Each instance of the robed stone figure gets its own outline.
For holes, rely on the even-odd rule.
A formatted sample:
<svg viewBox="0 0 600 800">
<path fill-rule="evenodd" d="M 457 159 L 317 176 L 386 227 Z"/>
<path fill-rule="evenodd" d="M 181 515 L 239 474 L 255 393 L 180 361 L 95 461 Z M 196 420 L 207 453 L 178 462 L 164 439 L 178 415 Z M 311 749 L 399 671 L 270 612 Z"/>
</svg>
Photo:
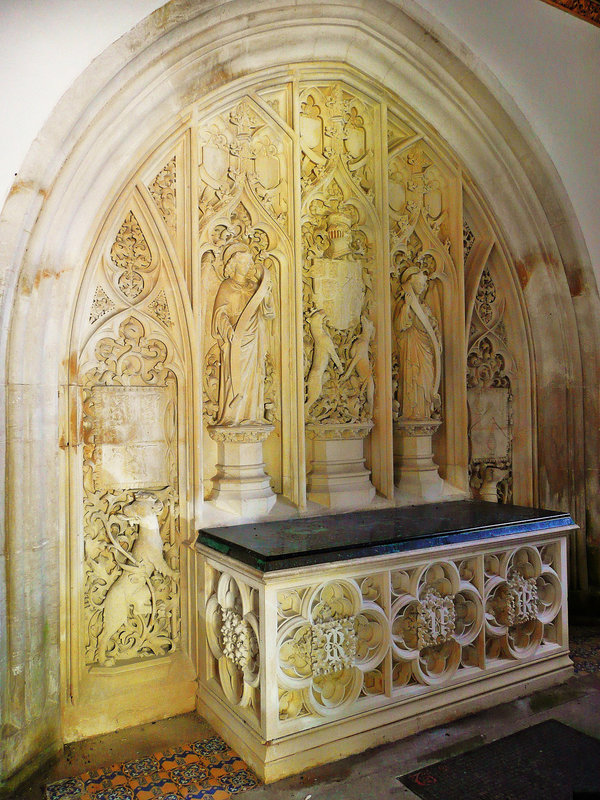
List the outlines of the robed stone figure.
<svg viewBox="0 0 600 800">
<path fill-rule="evenodd" d="M 438 398 L 441 361 L 441 345 L 437 328 L 437 322 L 430 309 L 423 299 L 428 283 L 427 275 L 412 265 L 405 269 L 401 277 L 402 293 L 394 314 L 394 328 L 397 342 L 399 367 L 398 398 L 401 419 L 416 421 L 430 419 Z"/>
<path fill-rule="evenodd" d="M 270 277 L 267 271 L 255 264 L 250 248 L 242 242 L 234 242 L 226 247 L 223 254 L 224 272 L 225 277 L 215 297 L 212 319 L 212 334 L 219 346 L 221 359 L 217 425 L 230 426 L 265 424 L 264 407 L 265 362 L 267 351 L 267 320 L 275 317 Z"/>
</svg>

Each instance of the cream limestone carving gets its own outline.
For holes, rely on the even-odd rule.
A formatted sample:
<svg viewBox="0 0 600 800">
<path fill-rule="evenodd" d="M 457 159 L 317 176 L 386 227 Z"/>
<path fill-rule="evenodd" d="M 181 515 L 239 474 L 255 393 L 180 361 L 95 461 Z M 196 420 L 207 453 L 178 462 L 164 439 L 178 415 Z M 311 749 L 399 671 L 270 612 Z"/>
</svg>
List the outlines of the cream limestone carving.
<svg viewBox="0 0 600 800">
<path fill-rule="evenodd" d="M 326 320 L 325 311 L 317 310 L 309 317 L 308 322 L 313 340 L 313 351 L 311 364 L 306 383 L 307 390 L 306 399 L 306 407 L 309 414 L 316 401 L 321 397 L 324 378 L 331 359 L 341 373 L 343 368 L 330 335 L 325 328 Z"/>
<path fill-rule="evenodd" d="M 513 532 L 476 541 L 448 543 L 442 553 L 426 548 L 320 565 L 317 582 L 314 564 L 271 572 L 253 570 L 203 545 L 198 545 L 206 635 L 202 657 L 200 711 L 237 732 L 236 744 L 276 741 L 294 742 L 293 759 L 299 758 L 319 740 L 338 753 L 340 735 L 370 735 L 375 728 L 384 737 L 391 721 L 402 728 L 411 719 L 435 712 L 455 713 L 457 698 L 479 703 L 489 691 L 506 690 L 522 680 L 548 680 L 559 669 L 570 670 L 566 613 L 567 527 L 536 530 L 528 543 Z M 243 671 L 248 651 L 253 654 L 254 631 L 262 666 Z M 227 617 L 226 634 L 220 633 Z"/>
<path fill-rule="evenodd" d="M 330 243 L 324 253 L 324 257 L 313 258 L 312 269 L 315 305 L 323 309 L 333 327 L 343 331 L 355 327 L 360 317 L 364 299 L 365 291 L 362 274 L 362 264 L 352 258 L 352 215 L 341 210 L 332 212 L 327 219 L 327 236 Z"/>
<path fill-rule="evenodd" d="M 444 597 L 434 588 L 428 587 L 423 597 L 417 606 L 417 617 L 418 645 L 419 651 L 428 646 L 434 646 L 450 640 L 455 632 L 456 620 L 455 597 L 450 595 Z"/>
<path fill-rule="evenodd" d="M 94 324 L 99 319 L 111 311 L 116 307 L 101 286 L 97 286 L 94 295 L 89 315 L 89 320 L 90 324 Z"/>
<path fill-rule="evenodd" d="M 312 675 L 317 676 L 337 672 L 351 667 L 357 650 L 357 636 L 355 628 L 355 621 L 353 617 L 339 620 L 335 619 L 324 623 L 313 625 L 311 631 L 311 655 Z"/>
<path fill-rule="evenodd" d="M 206 633 L 211 654 L 215 661 L 214 675 L 226 699 L 240 708 L 248 709 L 253 718 L 258 711 L 258 688 L 260 667 L 259 622 L 256 605 L 256 592 L 248 585 L 226 572 L 212 571 L 211 576 L 213 590 L 206 604 Z"/>
<path fill-rule="evenodd" d="M 441 357 L 442 351 L 437 322 L 424 298 L 428 288 L 428 275 L 416 264 L 409 264 L 402 272 L 399 279 L 401 288 L 394 312 L 393 324 L 397 347 L 398 363 L 397 412 L 400 419 L 409 421 L 420 420 L 429 420 L 439 406 L 439 390 L 441 375 Z"/>
<path fill-rule="evenodd" d="M 467 358 L 467 394 L 469 413 L 469 461 L 470 483 L 473 491 L 479 498 L 494 502 L 512 502 L 513 394 L 510 373 L 515 379 L 514 360 L 509 347 L 504 323 L 505 301 L 500 297 L 487 265 L 483 270 L 476 294 L 469 335 L 469 350 Z"/>
<path fill-rule="evenodd" d="M 551 550 L 529 546 L 515 549 L 499 561 L 489 557 L 486 563 L 486 651 L 489 659 L 508 658 L 517 659 L 527 657 L 536 651 L 547 636 L 552 640 L 554 623 L 561 609 L 563 593 Z"/>
<path fill-rule="evenodd" d="M 243 671 L 251 667 L 255 661 L 258 654 L 258 644 L 252 628 L 244 621 L 238 612 L 230 608 L 221 608 L 222 624 L 220 633 L 223 655 Z"/>
<path fill-rule="evenodd" d="M 172 651 L 179 640 L 177 518 L 177 412 L 176 375 L 167 367 L 168 347 L 161 339 L 147 337 L 144 325 L 132 315 L 120 321 L 117 337 L 105 335 L 97 339 L 94 350 L 95 366 L 83 375 L 85 590 L 86 648 L 88 662 L 112 665 L 124 660 L 146 658 Z M 147 487 L 160 487 L 149 492 L 140 491 Z"/>
<path fill-rule="evenodd" d="M 203 465 L 206 498 L 219 507 L 237 514 L 267 514 L 275 500 L 265 468 L 278 492 L 283 488 L 283 457 L 295 447 L 287 432 L 291 424 L 289 401 L 284 408 L 281 397 L 283 390 L 289 395 L 289 383 L 284 390 L 281 384 L 282 354 L 287 362 L 297 356 L 290 352 L 294 337 L 290 315 L 281 316 L 282 275 L 289 275 L 292 253 L 293 222 L 288 215 L 291 193 L 288 177 L 292 143 L 270 110 L 247 96 L 199 125 L 199 201 L 203 416 L 207 434 L 204 438 Z M 245 429 L 243 433 L 227 435 L 223 429 Z M 245 486 L 240 470 L 251 479 Z"/>
<path fill-rule="evenodd" d="M 367 417 L 372 417 L 374 406 L 374 396 L 375 386 L 370 356 L 370 349 L 375 330 L 374 324 L 364 315 L 361 319 L 361 332 L 350 348 L 350 354 L 351 360 L 341 379 L 342 382 L 348 380 L 355 372 L 359 378 L 361 390 L 365 390 Z"/>
<path fill-rule="evenodd" d="M 341 84 L 334 82 L 327 85 L 309 86 L 301 94 L 300 141 L 302 152 L 302 229 L 304 269 L 305 373 L 307 385 L 307 420 L 332 423 L 352 423 L 369 420 L 372 416 L 375 379 L 370 351 L 360 347 L 368 325 L 375 329 L 372 261 L 375 249 L 373 193 L 373 158 L 372 139 L 374 132 L 373 110 Z M 337 375 L 327 368 L 329 358 L 322 359 L 313 330 L 314 313 L 325 312 L 330 349 L 342 366 Z M 354 371 L 358 376 L 356 381 L 349 379 Z"/>
<path fill-rule="evenodd" d="M 285 591 L 278 596 L 280 621 L 277 642 L 278 655 L 279 711 L 280 719 L 289 719 L 306 713 L 327 717 L 354 703 L 361 693 L 367 675 L 381 662 L 390 646 L 389 624 L 380 606 L 369 600 L 364 599 L 356 582 L 346 580 L 330 582 L 305 589 L 300 607 Z"/>
<path fill-rule="evenodd" d="M 224 273 L 225 277 L 215 297 L 212 319 L 212 333 L 218 344 L 220 352 L 219 404 L 216 422 L 217 426 L 234 426 L 265 423 L 264 396 L 266 348 L 266 321 L 275 317 L 270 275 L 264 268 L 254 277 L 248 273 L 256 268 L 250 248 L 242 242 L 234 242 L 226 247 L 223 254 Z"/>
<path fill-rule="evenodd" d="M 393 253 L 406 244 L 416 230 L 427 231 L 446 250 L 450 249 L 449 215 L 445 200 L 447 191 L 446 180 L 441 170 L 426 150 L 419 144 L 406 148 L 404 142 L 391 142 L 388 181 L 389 179 L 390 236 Z"/>
<path fill-rule="evenodd" d="M 169 329 L 173 325 L 168 302 L 164 290 L 161 289 L 155 298 L 149 303 L 148 308 L 152 315 Z"/>
<path fill-rule="evenodd" d="M 100 664 L 115 664 L 115 658 L 111 656 L 107 657 L 107 652 L 111 639 L 119 629 L 127 624 L 130 608 L 139 619 L 149 615 L 150 619 L 156 614 L 154 590 L 150 578 L 155 572 L 167 577 L 174 578 L 178 575 L 166 562 L 163 555 L 163 543 L 160 533 L 158 515 L 163 509 L 163 503 L 150 493 L 138 492 L 135 500 L 124 507 L 122 512 L 125 518 L 138 525 L 138 531 L 128 561 L 122 564 L 122 572 L 106 593 L 103 605 L 103 622 L 102 631 L 98 638 L 97 659 Z"/>
<path fill-rule="evenodd" d="M 149 187 L 149 190 L 157 206 L 171 236 L 175 237 L 177 230 L 177 188 L 176 184 L 177 168 L 176 157 L 174 156 L 159 172 Z"/>
<path fill-rule="evenodd" d="M 411 683 L 433 685 L 450 679 L 469 658 L 470 650 L 481 634 L 484 619 L 482 594 L 472 576 L 461 575 L 460 565 L 450 561 L 438 561 L 424 568 L 392 574 L 392 594 L 395 598 L 392 604 L 392 647 L 396 664 L 394 668 L 394 684 L 399 686 Z"/>
<path fill-rule="evenodd" d="M 110 252 L 110 261 L 107 261 L 107 269 L 115 274 L 115 286 L 125 300 L 132 303 L 141 300 L 143 296 L 147 294 L 151 286 L 147 279 L 156 280 L 158 264 L 153 256 L 146 238 L 134 213 L 130 211 L 118 232 Z"/>
</svg>

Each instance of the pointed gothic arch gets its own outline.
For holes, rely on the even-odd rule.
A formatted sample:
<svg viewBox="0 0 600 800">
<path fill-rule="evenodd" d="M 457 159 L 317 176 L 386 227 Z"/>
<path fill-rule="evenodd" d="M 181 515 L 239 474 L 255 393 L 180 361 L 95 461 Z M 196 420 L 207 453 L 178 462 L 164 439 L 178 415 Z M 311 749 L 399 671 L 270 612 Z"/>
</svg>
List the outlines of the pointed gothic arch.
<svg viewBox="0 0 600 800">
<path fill-rule="evenodd" d="M 115 44 L 86 72 L 56 110 L 42 143 L 30 153 L 0 220 L 5 236 L 2 342 L 6 400 L 6 561 L 7 639 L 0 657 L 5 674 L 3 701 L 8 734 L 2 753 L 3 774 L 9 775 L 40 751 L 39 740 L 47 742 L 46 754 L 61 745 L 60 709 L 74 688 L 59 655 L 59 607 L 64 606 L 67 566 L 59 555 L 67 537 L 69 513 L 68 451 L 74 440 L 65 410 L 71 401 L 71 366 L 78 353 L 70 343 L 70 310 L 94 304 L 94 286 L 82 300 L 82 277 L 108 212 L 107 198 L 124 198 L 136 175 L 145 170 L 138 201 L 174 275 L 170 290 L 183 328 L 194 330 L 191 309 L 176 295 L 183 276 L 192 284 L 197 256 L 197 218 L 181 193 L 175 200 L 184 224 L 173 239 L 148 198 L 149 187 L 176 151 L 176 170 L 185 157 L 195 164 L 195 141 L 180 134 L 192 104 L 235 79 L 249 91 L 261 70 L 290 77 L 289 64 L 312 62 L 314 73 L 329 79 L 331 62 L 341 63 L 350 75 L 358 67 L 367 87 L 379 95 L 399 97 L 409 122 L 415 111 L 448 156 L 467 169 L 465 181 L 490 209 L 502 235 L 491 250 L 490 273 L 498 276 L 507 265 L 514 274 L 506 294 L 523 306 L 522 320 L 528 320 L 532 414 L 542 435 L 528 447 L 538 471 L 531 498 L 540 504 L 569 509 L 578 522 L 597 530 L 597 442 L 592 423 L 584 436 L 583 415 L 596 420 L 593 389 L 599 368 L 598 296 L 589 260 L 565 193 L 536 141 L 447 46 L 426 36 L 418 20 L 395 2 L 366 0 L 347 5 L 301 2 L 292 9 L 271 1 L 256 9 L 251 1 L 220 4 L 171 3 L 169 18 L 152 16 L 125 38 L 127 49 Z M 571 570 L 578 586 L 586 588 L 585 547 L 580 539 Z M 201 407 L 192 345 L 186 346 L 195 389 L 187 393 L 188 407 Z M 190 619 L 188 653 L 195 664 L 192 617 L 186 599 L 182 613 Z M 559 452 L 552 451 L 552 434 L 563 436 L 566 446 Z M 122 225 L 126 202 L 112 225 L 114 235 Z M 190 596 L 197 579 L 190 564 L 187 575 Z M 31 574 L 42 576 L 35 591 L 28 584 Z M 150 315 L 138 318 L 139 325 L 155 324 Z M 199 421 L 190 422 L 199 440 Z M 193 483 L 199 501 L 197 473 Z"/>
</svg>

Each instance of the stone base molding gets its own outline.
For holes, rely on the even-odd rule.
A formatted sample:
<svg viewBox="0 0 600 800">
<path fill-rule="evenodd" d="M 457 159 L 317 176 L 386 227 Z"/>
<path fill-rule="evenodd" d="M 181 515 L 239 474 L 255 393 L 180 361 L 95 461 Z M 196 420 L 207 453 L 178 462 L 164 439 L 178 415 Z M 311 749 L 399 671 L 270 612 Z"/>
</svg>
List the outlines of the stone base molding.
<svg viewBox="0 0 600 800">
<path fill-rule="evenodd" d="M 218 454 L 217 473 L 213 481 L 213 491 L 211 499 L 217 507 L 242 517 L 268 514 L 275 504 L 276 496 L 272 489 L 269 477 L 266 473 L 263 457 L 263 443 L 274 429 L 271 425 L 239 426 L 238 427 L 216 426 L 209 428 L 209 435 L 218 443 Z"/>
<path fill-rule="evenodd" d="M 371 502 L 375 496 L 375 488 L 371 482 L 369 470 L 365 469 L 364 442 L 374 424 L 369 422 L 363 425 L 347 424 L 311 425 L 307 426 L 307 434 L 313 445 L 313 454 L 312 469 L 308 476 L 307 488 L 309 500 L 332 508 L 343 509 L 363 507 Z"/>
<path fill-rule="evenodd" d="M 394 426 L 394 465 L 396 492 L 396 499 L 402 504 L 433 502 L 452 497 L 456 498 L 467 496 L 463 492 L 450 485 L 440 476 L 438 467 L 434 461 L 432 437 L 442 423 L 438 420 L 429 419 L 425 420 L 398 421 Z"/>
<path fill-rule="evenodd" d="M 304 567 L 262 572 L 199 544 L 200 586 L 199 608 L 204 609 L 202 650 L 198 710 L 267 783 L 345 756 L 565 680 L 573 671 L 568 651 L 566 538 L 572 524 L 561 528 L 533 530 L 439 546 Z"/>
</svg>

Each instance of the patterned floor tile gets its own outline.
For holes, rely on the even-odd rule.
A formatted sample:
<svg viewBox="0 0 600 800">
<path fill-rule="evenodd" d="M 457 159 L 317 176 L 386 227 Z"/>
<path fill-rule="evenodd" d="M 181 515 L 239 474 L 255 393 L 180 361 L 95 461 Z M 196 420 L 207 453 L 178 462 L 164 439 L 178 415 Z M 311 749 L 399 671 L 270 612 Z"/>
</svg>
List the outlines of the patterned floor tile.
<svg viewBox="0 0 600 800">
<path fill-rule="evenodd" d="M 242 760 L 234 753 L 221 738 L 215 736 L 183 747 L 166 749 L 151 756 L 87 772 L 77 777 L 65 779 L 46 786 L 46 800 L 227 800 L 258 784 L 258 779 Z"/>
<path fill-rule="evenodd" d="M 600 673 L 600 630 L 598 627 L 584 626 L 573 626 L 570 631 L 570 645 L 571 657 L 573 661 L 575 673 L 580 674 L 589 674 Z"/>
</svg>

